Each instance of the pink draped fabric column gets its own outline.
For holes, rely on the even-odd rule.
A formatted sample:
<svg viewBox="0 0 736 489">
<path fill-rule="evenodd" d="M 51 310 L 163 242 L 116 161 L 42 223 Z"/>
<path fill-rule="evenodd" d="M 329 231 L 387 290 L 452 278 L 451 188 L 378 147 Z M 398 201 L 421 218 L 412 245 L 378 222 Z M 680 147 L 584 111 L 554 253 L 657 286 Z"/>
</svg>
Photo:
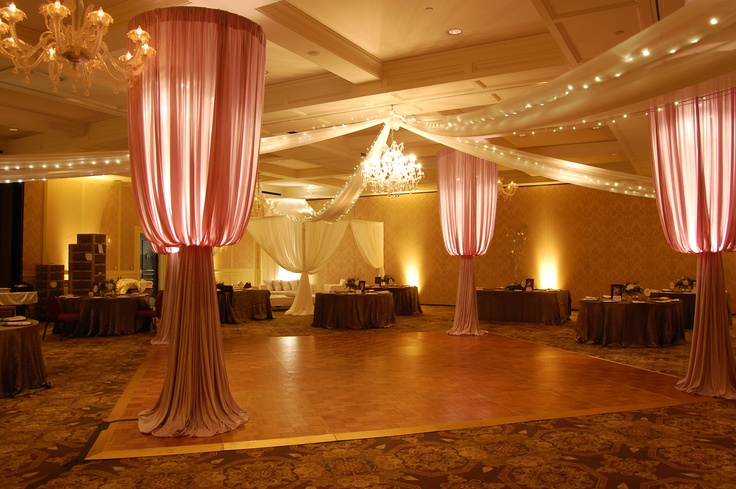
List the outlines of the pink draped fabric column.
<svg viewBox="0 0 736 489">
<path fill-rule="evenodd" d="M 146 12 L 133 18 L 129 25 L 140 26 L 149 32 L 157 54 L 153 62 L 128 90 L 130 156 L 133 193 L 139 220 L 146 235 L 157 252 L 175 253 L 168 266 L 163 322 L 168 328 L 170 351 L 166 376 L 160 397 L 153 407 L 139 414 L 139 428 L 141 432 L 163 437 L 182 436 L 208 437 L 237 428 L 248 420 L 248 414 L 237 405 L 231 393 L 225 368 L 215 283 L 212 248 L 236 243 L 242 238 L 250 215 L 256 182 L 263 97 L 265 40 L 261 27 L 247 19 L 222 11 L 201 8 L 176 7 Z"/>
<path fill-rule="evenodd" d="M 167 255 L 167 260 L 164 287 L 164 292 L 161 317 L 158 323 L 155 337 L 150 341 L 153 344 L 167 345 L 171 343 L 171 337 L 173 329 L 172 314 L 167 314 L 168 311 L 173 311 L 176 306 L 174 290 L 177 286 L 178 270 L 178 263 L 179 253 L 172 253 Z M 167 289 L 171 293 L 166 293 Z"/>
<path fill-rule="evenodd" d="M 736 399 L 736 369 L 729 331 L 732 322 L 728 312 L 724 273 L 721 252 L 736 251 L 736 118 L 734 112 L 736 101 L 734 89 L 667 105 L 660 110 L 650 110 L 650 125 L 653 159 L 653 171 L 660 217 L 665 236 L 672 248 L 682 253 L 698 253 L 695 317 L 691 353 L 686 376 L 677 383 L 677 388 L 686 392 L 713 397 Z"/>
<path fill-rule="evenodd" d="M 440 212 L 440 218 L 445 246 L 450 255 L 461 257 L 455 313 L 453 326 L 447 333 L 451 335 L 479 335 L 487 333 L 479 328 L 474 273 L 474 257 L 485 254 L 491 241 L 494 229 L 497 199 L 497 187 L 498 173 L 496 164 L 452 149 L 446 149 L 437 153 L 438 190 Z"/>
</svg>

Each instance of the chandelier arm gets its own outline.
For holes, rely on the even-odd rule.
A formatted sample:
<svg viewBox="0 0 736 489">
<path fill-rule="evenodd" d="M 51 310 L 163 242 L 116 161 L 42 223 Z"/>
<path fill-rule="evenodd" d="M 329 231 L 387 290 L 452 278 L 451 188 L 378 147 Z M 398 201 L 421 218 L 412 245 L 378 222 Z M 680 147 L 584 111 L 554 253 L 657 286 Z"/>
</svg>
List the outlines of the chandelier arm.
<svg viewBox="0 0 736 489">
<path fill-rule="evenodd" d="M 107 45 L 103 42 L 100 51 L 100 55 L 98 58 L 100 62 L 99 68 L 106 72 L 112 78 L 117 82 L 121 83 L 141 73 L 145 65 L 147 59 L 155 54 L 154 50 L 146 45 L 136 45 L 133 53 L 129 53 L 130 57 L 122 56 L 117 59 L 110 55 Z M 115 73 L 111 68 L 115 69 Z"/>
<path fill-rule="evenodd" d="M 110 55 L 107 45 L 103 42 L 100 48 L 100 52 L 97 58 L 99 62 L 99 68 L 103 70 L 109 76 L 118 83 L 124 82 L 127 78 L 125 75 L 130 71 L 125 68 L 123 63 L 119 64 L 117 60 Z M 111 65 L 115 71 L 111 70 Z"/>
<path fill-rule="evenodd" d="M 26 76 L 26 83 L 30 82 L 29 73 L 42 62 L 48 62 L 48 74 L 55 93 L 65 71 L 72 84 L 72 90 L 76 90 L 76 82 L 82 82 L 87 96 L 96 70 L 104 70 L 115 82 L 114 93 L 118 92 L 118 84 L 140 74 L 147 60 L 157 53 L 148 45 L 150 35 L 140 27 L 128 32 L 128 39 L 136 46 L 132 52 L 115 60 L 103 39 L 114 19 L 101 8 L 96 10 L 91 5 L 85 8 L 82 0 L 69 4 L 58 0 L 42 5 L 38 11 L 43 15 L 47 31 L 41 34 L 37 44 L 33 45 L 26 43 L 17 36 L 16 24 L 26 18 L 25 13 L 13 4 L 0 8 L 0 53 L 13 62 L 15 74 L 22 70 Z M 70 22 L 64 23 L 69 16 Z"/>
</svg>

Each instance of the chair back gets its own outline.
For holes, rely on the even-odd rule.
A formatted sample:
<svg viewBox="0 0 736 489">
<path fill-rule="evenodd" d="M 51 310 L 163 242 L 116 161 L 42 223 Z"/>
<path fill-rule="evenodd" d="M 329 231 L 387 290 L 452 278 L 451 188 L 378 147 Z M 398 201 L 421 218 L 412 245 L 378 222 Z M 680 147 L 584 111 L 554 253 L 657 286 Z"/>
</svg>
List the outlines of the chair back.
<svg viewBox="0 0 736 489">
<path fill-rule="evenodd" d="M 48 296 L 46 303 L 46 311 L 48 316 L 50 320 L 55 322 L 57 318 L 62 311 L 62 306 L 61 302 L 58 297 L 54 296 Z"/>
<path fill-rule="evenodd" d="M 155 301 L 155 309 L 158 316 L 158 317 L 162 317 L 161 316 L 163 305 L 163 291 L 160 291 L 157 295 Z"/>
</svg>

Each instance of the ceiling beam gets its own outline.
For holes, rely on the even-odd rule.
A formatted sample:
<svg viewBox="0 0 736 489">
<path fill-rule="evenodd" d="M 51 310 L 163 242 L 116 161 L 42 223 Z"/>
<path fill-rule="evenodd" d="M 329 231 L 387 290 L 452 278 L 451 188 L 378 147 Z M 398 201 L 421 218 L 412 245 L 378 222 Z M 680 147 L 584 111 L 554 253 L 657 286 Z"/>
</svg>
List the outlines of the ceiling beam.
<svg viewBox="0 0 736 489">
<path fill-rule="evenodd" d="M 255 0 L 192 0 L 191 5 L 221 9 L 246 17 L 261 26 L 268 41 L 281 47 L 329 71 L 350 83 L 358 84 L 378 80 L 382 77 L 382 61 L 285 1 Z"/>
<path fill-rule="evenodd" d="M 17 128 L 24 131 L 41 132 L 46 132 L 68 137 L 80 137 L 86 135 L 88 129 L 87 125 L 69 120 L 9 107 L 4 107 L 0 112 L 0 125 L 4 125 Z"/>
<path fill-rule="evenodd" d="M 320 66 L 352 83 L 362 83 L 381 79 L 383 75 L 383 62 L 371 54 L 286 1 L 278 1 L 256 9 L 267 17 L 268 21 L 261 25 L 267 33 L 270 41 Z M 320 50 L 305 49 L 304 39 L 319 46 Z"/>
</svg>

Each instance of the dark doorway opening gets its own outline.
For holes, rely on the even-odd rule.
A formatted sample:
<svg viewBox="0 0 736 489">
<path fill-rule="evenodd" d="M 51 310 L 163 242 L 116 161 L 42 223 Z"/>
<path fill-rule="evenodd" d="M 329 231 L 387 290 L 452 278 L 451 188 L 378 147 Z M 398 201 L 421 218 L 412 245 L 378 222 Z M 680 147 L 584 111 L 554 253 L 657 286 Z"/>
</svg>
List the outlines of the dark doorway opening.
<svg viewBox="0 0 736 489">
<path fill-rule="evenodd" d="M 158 292 L 158 256 L 151 248 L 149 240 L 142 233 L 140 236 L 140 279 L 153 282 L 153 292 L 152 296 L 155 297 Z"/>
</svg>

